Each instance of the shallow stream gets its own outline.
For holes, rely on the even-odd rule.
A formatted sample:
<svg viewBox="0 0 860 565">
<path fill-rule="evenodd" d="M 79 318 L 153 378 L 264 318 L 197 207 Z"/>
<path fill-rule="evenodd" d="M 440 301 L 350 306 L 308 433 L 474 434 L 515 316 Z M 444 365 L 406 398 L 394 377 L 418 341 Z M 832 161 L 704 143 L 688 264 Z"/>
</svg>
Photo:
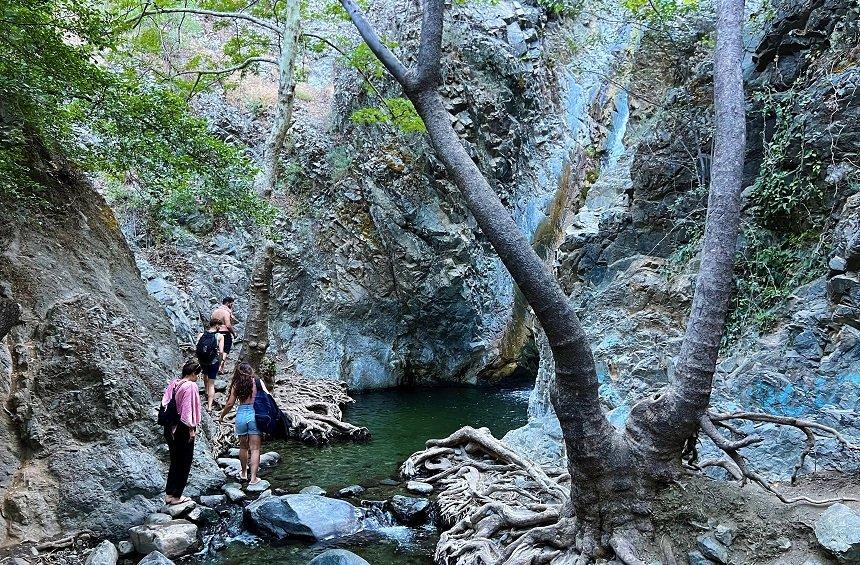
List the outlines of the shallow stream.
<svg viewBox="0 0 860 565">
<path fill-rule="evenodd" d="M 272 487 L 295 493 L 309 485 L 319 485 L 333 495 L 341 487 L 358 484 L 368 489 L 358 497 L 365 500 L 384 500 L 397 493 L 407 494 L 400 485 L 385 484 L 398 477 L 399 465 L 412 453 L 423 448 L 427 439 L 444 437 L 463 426 L 488 427 L 496 437 L 525 424 L 529 389 L 463 388 L 436 388 L 374 392 L 355 396 L 356 403 L 345 410 L 345 419 L 354 424 L 369 427 L 373 440 L 366 444 L 340 443 L 318 449 L 293 442 L 273 442 L 264 446 L 264 450 L 277 450 L 283 457 L 283 462 L 264 477 L 272 483 Z M 438 535 L 435 529 L 413 529 L 400 526 L 394 526 L 340 540 L 312 544 L 293 542 L 273 546 L 245 533 L 215 555 L 194 561 L 202 565 L 252 565 L 271 563 L 303 565 L 316 555 L 331 547 L 341 547 L 353 551 L 374 565 L 430 565 Z"/>
</svg>

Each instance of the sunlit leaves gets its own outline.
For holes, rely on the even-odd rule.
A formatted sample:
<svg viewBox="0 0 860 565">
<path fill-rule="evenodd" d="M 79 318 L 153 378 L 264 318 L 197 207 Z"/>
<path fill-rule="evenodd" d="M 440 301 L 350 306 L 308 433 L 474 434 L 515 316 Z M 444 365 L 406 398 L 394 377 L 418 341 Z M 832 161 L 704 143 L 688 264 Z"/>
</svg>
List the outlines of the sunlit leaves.
<svg viewBox="0 0 860 565">
<path fill-rule="evenodd" d="M 411 102 L 407 98 L 398 97 L 385 99 L 383 107 L 368 107 L 359 109 L 353 112 L 350 118 L 353 123 L 366 126 L 378 124 L 387 124 L 404 133 L 425 133 L 426 129 L 424 124 Z"/>
</svg>

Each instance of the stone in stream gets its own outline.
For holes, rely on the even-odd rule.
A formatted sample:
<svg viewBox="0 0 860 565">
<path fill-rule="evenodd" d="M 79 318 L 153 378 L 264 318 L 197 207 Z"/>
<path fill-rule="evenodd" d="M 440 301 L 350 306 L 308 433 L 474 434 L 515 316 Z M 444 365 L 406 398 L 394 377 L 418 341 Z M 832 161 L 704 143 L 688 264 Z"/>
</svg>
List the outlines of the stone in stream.
<svg viewBox="0 0 860 565">
<path fill-rule="evenodd" d="M 231 458 L 238 458 L 240 454 L 240 449 L 238 448 L 230 448 L 228 451 L 228 456 Z"/>
<path fill-rule="evenodd" d="M 222 486 L 222 490 L 229 499 L 233 502 L 237 502 L 242 500 L 246 498 L 246 494 L 242 489 L 240 484 L 236 483 L 229 483 Z"/>
<path fill-rule="evenodd" d="M 815 535 L 820 545 L 832 554 L 841 564 L 860 563 L 860 515 L 844 504 L 838 503 L 830 506 L 817 520 L 814 527 Z"/>
<path fill-rule="evenodd" d="M 339 490 L 338 495 L 343 498 L 351 497 L 355 497 L 364 492 L 366 490 L 359 485 L 350 485 Z"/>
<path fill-rule="evenodd" d="M 311 485 L 300 490 L 299 494 L 309 494 L 322 496 L 326 496 L 326 491 L 320 487 L 315 485 Z"/>
<path fill-rule="evenodd" d="M 264 479 L 260 479 L 257 483 L 251 484 L 249 483 L 246 488 L 246 491 L 250 493 L 261 493 L 269 489 L 270 485 L 268 481 Z"/>
<path fill-rule="evenodd" d="M 129 530 L 130 537 L 136 551 L 141 554 L 147 554 L 155 551 L 159 551 L 169 557 L 179 556 L 189 551 L 197 542 L 198 526 L 186 520 L 174 520 L 169 523 L 156 525 L 143 525 L 134 527 Z"/>
<path fill-rule="evenodd" d="M 141 560 L 137 565 L 175 565 L 174 562 L 158 551 L 153 551 Z"/>
<path fill-rule="evenodd" d="M 115 565 L 119 558 L 119 552 L 112 542 L 104 540 L 91 551 L 86 560 L 85 565 Z"/>
<path fill-rule="evenodd" d="M 265 468 L 275 466 L 281 462 L 281 455 L 277 452 L 272 451 L 264 453 L 260 456 L 260 467 Z"/>
<path fill-rule="evenodd" d="M 164 524 L 169 522 L 173 519 L 170 515 L 163 513 L 159 513 L 150 514 L 145 520 L 145 524 L 150 525 Z"/>
<path fill-rule="evenodd" d="M 258 499 L 245 507 L 245 520 L 260 533 L 280 539 L 291 537 L 310 538 L 320 540 L 351 535 L 360 529 L 359 519 L 361 512 L 346 501 L 307 494 L 292 494 L 280 496 L 270 496 Z"/>
<path fill-rule="evenodd" d="M 160 513 L 169 515 L 171 517 L 175 518 L 184 514 L 196 507 L 196 504 L 192 499 L 184 503 L 171 505 L 166 503 L 159 511 Z"/>
<path fill-rule="evenodd" d="M 433 492 L 433 486 L 427 483 L 422 482 L 418 481 L 408 481 L 406 488 L 409 492 L 420 494 L 429 494 Z"/>
<path fill-rule="evenodd" d="M 219 516 L 217 512 L 211 508 L 203 506 L 198 506 L 193 509 L 186 515 L 187 519 L 198 524 L 214 524 L 218 522 Z"/>
<path fill-rule="evenodd" d="M 202 495 L 199 499 L 201 505 L 211 508 L 215 508 L 225 503 L 226 499 L 225 495 Z"/>
<path fill-rule="evenodd" d="M 417 525 L 423 523 L 427 519 L 430 506 L 430 501 L 425 498 L 419 498 L 400 495 L 394 495 L 391 500 L 386 503 L 386 505 L 398 522 L 409 525 Z"/>
<path fill-rule="evenodd" d="M 380 480 L 378 484 L 384 486 L 396 486 L 400 484 L 400 482 L 396 480 L 390 478 L 386 478 L 381 480 Z"/>
<path fill-rule="evenodd" d="M 229 458 L 218 458 L 217 461 L 218 465 L 222 468 L 227 475 L 234 478 L 239 478 L 241 471 L 241 463 L 239 459 Z"/>
<path fill-rule="evenodd" d="M 367 561 L 354 553 L 343 549 L 330 549 L 317 556 L 308 563 L 308 565 L 370 565 Z"/>
</svg>

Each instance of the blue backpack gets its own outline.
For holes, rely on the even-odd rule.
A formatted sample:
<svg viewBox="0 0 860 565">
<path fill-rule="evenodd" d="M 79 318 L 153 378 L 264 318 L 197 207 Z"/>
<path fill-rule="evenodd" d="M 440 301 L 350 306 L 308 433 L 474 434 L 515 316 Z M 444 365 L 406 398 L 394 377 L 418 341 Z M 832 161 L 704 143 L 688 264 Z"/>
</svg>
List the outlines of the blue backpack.
<svg viewBox="0 0 860 565">
<path fill-rule="evenodd" d="M 287 419 L 272 396 L 267 392 L 263 388 L 259 378 L 256 381 L 257 391 L 253 406 L 255 414 L 255 418 L 258 429 L 263 433 L 270 437 L 280 439 L 284 439 L 288 437 L 288 432 Z"/>
</svg>

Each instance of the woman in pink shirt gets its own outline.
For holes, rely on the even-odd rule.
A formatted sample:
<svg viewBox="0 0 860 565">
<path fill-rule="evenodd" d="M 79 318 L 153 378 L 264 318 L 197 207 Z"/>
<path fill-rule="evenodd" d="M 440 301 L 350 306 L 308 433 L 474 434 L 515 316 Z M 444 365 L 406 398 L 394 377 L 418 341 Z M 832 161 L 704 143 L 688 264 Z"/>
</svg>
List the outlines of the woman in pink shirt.
<svg viewBox="0 0 860 565">
<path fill-rule="evenodd" d="M 165 503 L 173 505 L 189 501 L 182 493 L 187 484 L 192 463 L 196 430 L 201 420 L 201 403 L 197 382 L 202 367 L 195 361 L 187 361 L 182 370 L 182 377 L 174 380 L 165 389 L 162 400 L 162 406 L 167 406 L 174 394 L 180 421 L 176 426 L 166 426 L 164 431 L 170 454 L 170 464 L 167 477 Z"/>
</svg>

